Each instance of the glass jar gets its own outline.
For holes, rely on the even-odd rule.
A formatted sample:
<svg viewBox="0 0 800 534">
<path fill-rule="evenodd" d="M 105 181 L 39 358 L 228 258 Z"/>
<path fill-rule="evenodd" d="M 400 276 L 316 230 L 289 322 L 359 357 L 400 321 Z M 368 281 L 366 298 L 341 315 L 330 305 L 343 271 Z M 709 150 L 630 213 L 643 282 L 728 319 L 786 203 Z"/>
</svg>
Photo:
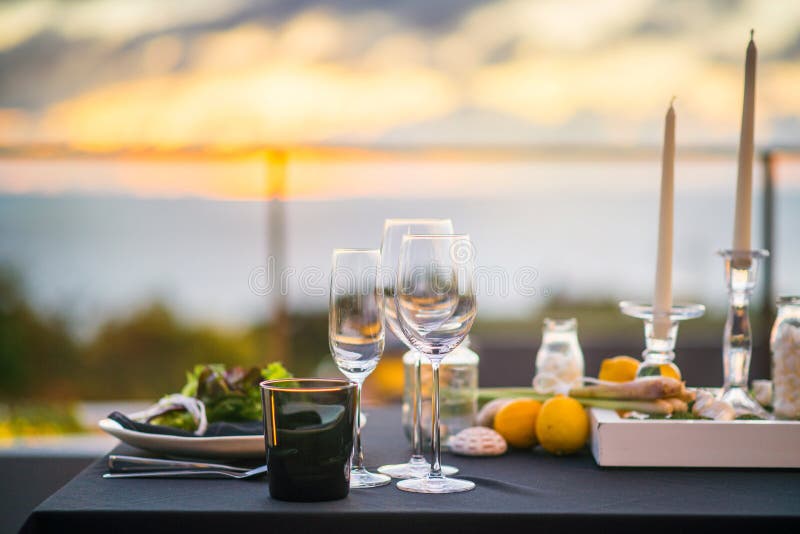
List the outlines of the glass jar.
<svg viewBox="0 0 800 534">
<path fill-rule="evenodd" d="M 468 427 L 474 426 L 477 413 L 478 371 L 479 355 L 469 348 L 469 338 L 444 358 L 440 367 L 440 429 L 442 446 L 446 447 L 448 436 L 453 435 Z M 411 442 L 413 420 L 414 364 L 416 356 L 414 352 L 408 351 L 403 355 L 404 373 L 404 385 L 402 409 L 402 424 L 405 435 Z M 432 369 L 429 361 L 422 355 L 421 379 L 422 385 L 422 434 L 424 447 L 430 446 L 431 432 Z"/>
<path fill-rule="evenodd" d="M 577 322 L 576 318 L 564 319 L 556 319 L 544 318 L 542 343 L 536 358 L 536 375 L 533 382 L 534 388 L 541 393 L 560 393 L 567 394 L 570 388 L 581 386 L 583 382 L 584 368 L 584 356 L 577 337 Z"/>
<path fill-rule="evenodd" d="M 777 299 L 778 312 L 771 334 L 770 343 L 772 354 L 773 405 L 774 413 L 777 417 L 787 419 L 800 419 L 800 296 L 787 296 Z"/>
</svg>

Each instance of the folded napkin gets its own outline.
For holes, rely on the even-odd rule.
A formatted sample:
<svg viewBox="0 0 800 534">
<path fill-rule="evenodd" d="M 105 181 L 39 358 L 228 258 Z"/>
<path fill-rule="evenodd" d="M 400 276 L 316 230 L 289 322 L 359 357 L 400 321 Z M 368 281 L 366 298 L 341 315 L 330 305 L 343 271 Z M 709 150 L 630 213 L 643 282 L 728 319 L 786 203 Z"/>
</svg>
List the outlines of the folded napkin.
<svg viewBox="0 0 800 534">
<path fill-rule="evenodd" d="M 193 437 L 249 436 L 252 435 L 263 435 L 263 425 L 261 421 L 251 421 L 234 423 L 224 422 L 213 423 L 209 424 L 205 433 L 201 436 L 197 436 L 192 432 L 176 428 L 134 421 L 122 413 L 115 411 L 108 416 L 108 418 L 117 422 L 124 428 L 135 431 L 153 434 Z"/>
</svg>

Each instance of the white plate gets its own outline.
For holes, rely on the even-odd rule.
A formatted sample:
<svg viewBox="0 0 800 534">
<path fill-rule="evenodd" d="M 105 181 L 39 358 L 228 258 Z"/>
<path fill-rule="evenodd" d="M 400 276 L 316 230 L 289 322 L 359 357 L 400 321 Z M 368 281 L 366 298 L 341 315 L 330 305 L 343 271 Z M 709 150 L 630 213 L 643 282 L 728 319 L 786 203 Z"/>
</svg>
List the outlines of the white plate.
<svg viewBox="0 0 800 534">
<path fill-rule="evenodd" d="M 249 436 L 191 437 L 164 435 L 140 432 L 124 428 L 118 423 L 110 419 L 102 419 L 98 424 L 101 429 L 129 445 L 154 452 L 175 456 L 221 458 L 243 458 L 262 457 L 266 454 L 263 435 Z"/>
<path fill-rule="evenodd" d="M 101 419 L 98 424 L 102 430 L 129 445 L 142 449 L 166 455 L 185 457 L 212 458 L 263 458 L 265 453 L 264 435 L 250 436 L 192 437 L 163 435 L 140 432 L 124 428 L 118 423 L 110 419 Z M 366 424 L 366 415 L 361 413 L 361 427 Z"/>
</svg>

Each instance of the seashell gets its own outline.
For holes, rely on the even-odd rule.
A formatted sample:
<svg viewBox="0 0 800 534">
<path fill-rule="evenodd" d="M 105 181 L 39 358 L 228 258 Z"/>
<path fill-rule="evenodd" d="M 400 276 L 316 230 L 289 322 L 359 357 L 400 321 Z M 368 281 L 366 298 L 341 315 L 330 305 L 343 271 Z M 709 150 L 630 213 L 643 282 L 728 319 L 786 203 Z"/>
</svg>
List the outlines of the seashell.
<svg viewBox="0 0 800 534">
<path fill-rule="evenodd" d="M 449 448 L 452 453 L 467 456 L 498 456 L 504 454 L 507 450 L 507 444 L 503 437 L 494 430 L 484 427 L 469 427 L 455 435 L 450 437 L 448 441 Z"/>
<path fill-rule="evenodd" d="M 699 390 L 692 410 L 695 415 L 719 421 L 727 421 L 734 420 L 736 415 L 734 408 L 728 403 L 721 400 L 717 400 L 710 392 Z"/>
<path fill-rule="evenodd" d="M 696 414 L 706 406 L 711 404 L 715 399 L 713 394 L 705 390 L 700 389 L 696 391 L 696 396 L 693 408 L 694 413 Z"/>
<path fill-rule="evenodd" d="M 727 402 L 720 400 L 716 400 L 699 412 L 699 415 L 713 419 L 717 421 L 730 421 L 736 419 L 736 412 L 732 405 Z"/>
<path fill-rule="evenodd" d="M 484 405 L 478 413 L 476 419 L 477 426 L 492 428 L 495 416 L 501 408 L 513 400 L 509 398 L 501 398 L 499 399 L 495 399 Z"/>
<path fill-rule="evenodd" d="M 752 385 L 753 393 L 755 398 L 760 405 L 766 407 L 772 405 L 773 389 L 772 382 L 769 380 L 753 380 Z"/>
</svg>

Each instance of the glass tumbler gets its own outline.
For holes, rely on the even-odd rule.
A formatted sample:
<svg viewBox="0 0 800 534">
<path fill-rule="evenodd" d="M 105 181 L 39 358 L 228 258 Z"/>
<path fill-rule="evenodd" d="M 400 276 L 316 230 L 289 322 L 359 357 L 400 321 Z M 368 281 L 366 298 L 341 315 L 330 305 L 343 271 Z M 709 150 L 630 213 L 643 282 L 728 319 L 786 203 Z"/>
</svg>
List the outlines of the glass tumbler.
<svg viewBox="0 0 800 534">
<path fill-rule="evenodd" d="M 348 495 L 350 487 L 350 471 L 354 437 L 357 390 L 356 384 L 340 379 L 284 379 L 265 381 L 260 384 L 261 388 L 267 462 L 269 475 L 269 489 L 271 497 L 278 500 L 311 502 L 341 499 Z"/>
</svg>

